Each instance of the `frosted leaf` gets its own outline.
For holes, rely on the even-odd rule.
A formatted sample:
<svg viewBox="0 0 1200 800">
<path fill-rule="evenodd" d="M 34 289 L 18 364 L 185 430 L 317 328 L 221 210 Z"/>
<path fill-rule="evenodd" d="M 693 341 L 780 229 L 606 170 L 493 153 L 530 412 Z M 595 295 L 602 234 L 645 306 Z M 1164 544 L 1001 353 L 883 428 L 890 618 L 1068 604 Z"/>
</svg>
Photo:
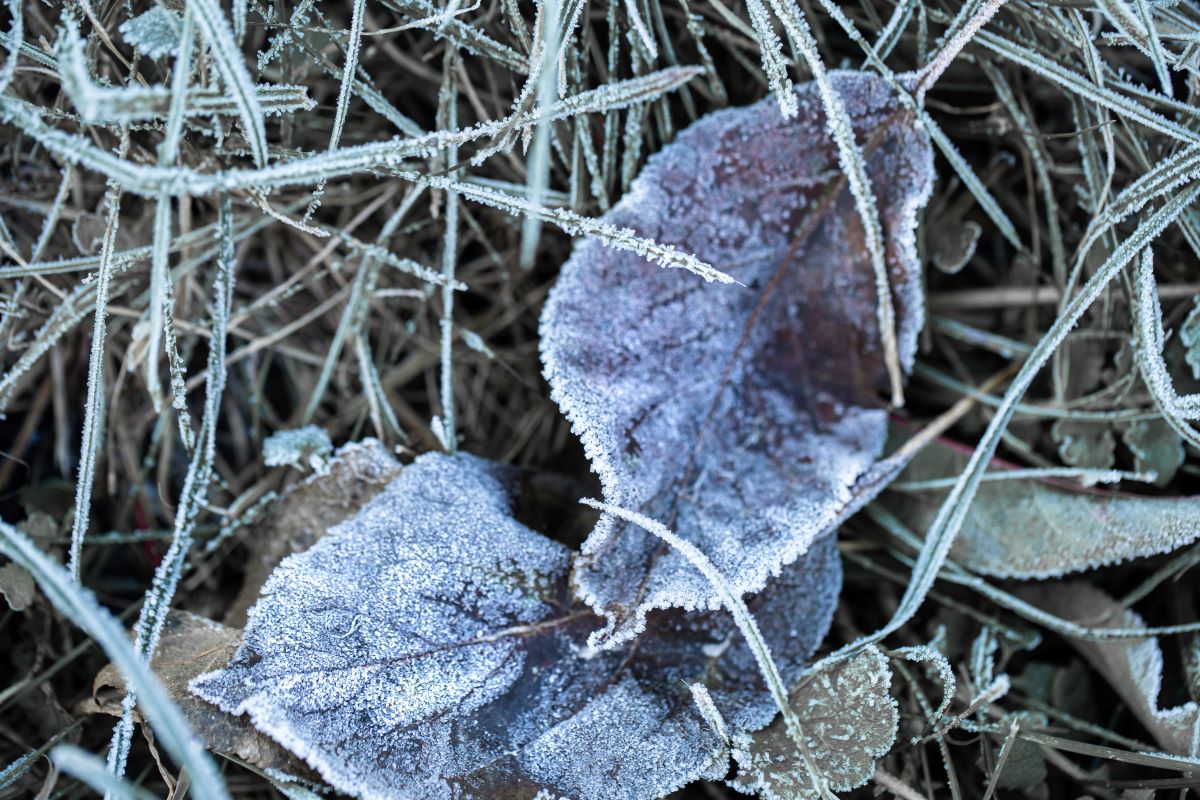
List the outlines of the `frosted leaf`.
<svg viewBox="0 0 1200 800">
<path fill-rule="evenodd" d="M 874 277 L 854 199 L 841 181 L 836 149 L 826 132 L 821 100 L 814 85 L 796 90 L 800 115 L 785 122 L 774 99 L 711 114 L 688 128 L 652 159 L 605 221 L 691 253 L 745 284 L 714 286 L 589 240 L 578 243 L 547 302 L 541 322 L 543 364 L 553 395 L 579 435 L 608 502 L 661 521 L 700 548 L 738 592 L 753 592 L 833 528 L 852 500 L 854 483 L 881 453 L 887 417 L 876 396 L 888 381 L 877 324 Z M 879 200 L 895 297 L 902 361 L 910 366 L 924 310 L 914 235 L 915 215 L 931 191 L 931 146 L 877 76 L 839 71 L 830 75 L 850 112 Z M 650 608 L 716 608 L 717 600 L 709 584 L 679 556 L 642 531 L 604 515 L 583 547 L 574 582 L 578 596 L 608 619 L 592 644 L 616 645 L 637 634 Z"/>
<path fill-rule="evenodd" d="M 1023 480 L 981 481 L 959 534 L 952 547 L 951 558 L 973 571 L 1002 578 L 1048 578 L 1171 551 L 1200 538 L 1200 496 L 1150 497 L 1093 488 L 1077 488 L 1065 481 Z M 886 494 L 884 503 L 915 533 L 923 534 L 933 522 L 948 490 L 905 491 Z M 901 482 L 958 476 L 971 453 L 937 442 L 920 453 L 901 476 Z M 992 469 L 1003 468 L 995 462 Z"/>
<path fill-rule="evenodd" d="M 750 651 L 725 612 L 658 614 L 635 649 L 595 651 L 584 642 L 599 620 L 570 596 L 571 551 L 513 519 L 506 470 L 470 456 L 432 454 L 419 457 L 356 515 L 331 530 L 307 551 L 287 558 L 268 580 L 250 617 L 243 644 L 226 669 L 202 676 L 191 684 L 194 692 L 232 714 L 248 714 L 256 727 L 302 757 L 338 790 L 364 798 L 532 797 L 541 792 L 584 800 L 659 797 L 699 777 L 721 778 L 728 769 L 728 751 L 691 701 L 689 685 L 703 680 L 731 732 L 753 731 L 769 724 L 776 710 Z M 827 537 L 750 602 L 786 680 L 794 681 L 828 628 L 841 579 L 834 538 Z"/>
<path fill-rule="evenodd" d="M 1141 639 L 1116 639 L 1093 641 L 1069 638 L 1068 642 L 1113 688 L 1159 745 L 1169 752 L 1179 755 L 1190 755 L 1193 732 L 1200 718 L 1200 707 L 1190 701 L 1173 708 L 1163 709 L 1158 706 L 1163 674 L 1163 654 L 1157 638 Z M 1080 581 L 1058 581 L 1027 586 L 1018 591 L 1022 598 L 1059 617 L 1105 628 L 1145 628 L 1145 622 L 1136 612 L 1122 609 L 1119 603 L 1100 590 Z"/>
<path fill-rule="evenodd" d="M 16 611 L 23 611 L 31 605 L 36 595 L 36 586 L 32 576 L 28 571 L 18 564 L 11 562 L 0 568 L 0 591 L 10 609 Z"/>
<path fill-rule="evenodd" d="M 790 694 L 791 703 L 802 723 L 808 750 L 816 767 L 834 791 L 847 791 L 865 783 L 875 772 L 875 761 L 887 753 L 894 744 L 899 720 L 897 705 L 890 693 L 891 673 L 886 656 L 873 646 L 854 657 L 815 674 Z M 735 736 L 733 753 L 739 772 L 729 785 L 743 792 L 753 792 L 768 800 L 818 800 L 822 796 L 809 777 L 808 767 L 780 719 L 758 734 Z"/>
<path fill-rule="evenodd" d="M 154 5 L 147 11 L 121 24 L 119 30 L 127 43 L 151 59 L 157 59 L 174 52 L 178 49 L 182 26 L 182 17 L 178 12 L 172 11 L 160 5 Z"/>
<path fill-rule="evenodd" d="M 1059 455 L 1065 463 L 1075 467 L 1093 469 L 1110 469 L 1115 462 L 1115 438 L 1107 424 L 1060 419 L 1051 426 L 1051 435 L 1057 445 Z"/>
<path fill-rule="evenodd" d="M 328 458 L 333 449 L 329 434 L 317 425 L 309 425 L 297 429 L 278 431 L 270 436 L 264 441 L 263 450 L 264 463 L 268 466 L 291 466 L 297 468 L 307 466 L 319 475 L 326 470 Z"/>
</svg>

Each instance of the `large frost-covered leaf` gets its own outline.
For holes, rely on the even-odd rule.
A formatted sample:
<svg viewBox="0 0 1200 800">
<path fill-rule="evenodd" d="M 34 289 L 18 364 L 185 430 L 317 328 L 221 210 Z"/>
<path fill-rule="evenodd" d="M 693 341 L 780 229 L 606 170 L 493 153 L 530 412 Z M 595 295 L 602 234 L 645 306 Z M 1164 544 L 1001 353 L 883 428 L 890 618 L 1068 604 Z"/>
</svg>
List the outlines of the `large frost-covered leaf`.
<svg viewBox="0 0 1200 800">
<path fill-rule="evenodd" d="M 774 100 L 711 114 L 691 126 L 652 159 L 606 221 L 696 254 L 745 284 L 715 286 L 588 239 L 578 244 L 547 301 L 541 323 L 543 364 L 554 398 L 575 426 L 609 503 L 656 518 L 698 546 L 738 592 L 759 591 L 773 571 L 792 561 L 833 528 L 852 500 L 854 483 L 880 454 L 886 435 L 886 417 L 877 393 L 888 384 L 876 314 L 877 294 L 860 218 L 842 176 L 815 85 L 798 88 L 799 117 L 784 121 Z M 884 227 L 902 362 L 910 366 L 923 315 L 914 233 L 915 214 L 931 192 L 931 146 L 878 77 L 861 73 L 832 73 L 864 148 Z M 578 596 L 609 619 L 593 643 L 617 644 L 638 633 L 650 608 L 716 608 L 715 592 L 679 555 L 640 530 L 603 516 L 584 546 L 574 581 Z"/>
<path fill-rule="evenodd" d="M 891 673 L 887 657 L 873 646 L 859 654 L 813 675 L 790 694 L 791 704 L 802 721 L 808 752 L 816 769 L 834 791 L 847 791 L 865 783 L 874 773 L 876 760 L 886 754 L 895 742 L 899 719 L 897 704 L 890 693 Z M 767 800 L 820 800 L 822 794 L 812 780 L 805 762 L 781 719 L 757 734 L 742 734 L 735 738 L 733 753 L 739 772 L 729 784 L 741 791 L 756 793 Z"/>
<path fill-rule="evenodd" d="M 420 457 L 357 514 L 331 531 L 306 552 L 286 558 L 268 581 L 250 616 L 243 644 L 227 668 L 196 679 L 192 690 L 232 714 L 248 713 L 255 726 L 298 754 L 341 791 L 367 798 L 531 798 L 539 791 L 580 799 L 655 798 L 699 777 L 724 777 L 729 753 L 692 704 L 688 684 L 704 682 L 733 731 L 752 731 L 769 724 L 776 710 L 751 653 L 724 612 L 659 614 L 634 649 L 594 651 L 584 641 L 600 620 L 572 598 L 567 581 L 571 551 L 513 519 L 505 471 L 468 455 Z M 827 537 L 750 602 L 786 680 L 794 680 L 829 626 L 841 576 L 833 537 Z"/>
<path fill-rule="evenodd" d="M 971 505 L 970 510 L 951 551 L 952 558 L 973 571 L 1002 578 L 1042 579 L 1109 565 L 1173 550 L 1200 538 L 1200 497 L 1146 497 L 1097 488 L 1075 487 L 1060 481 L 1016 479 L 982 481 Z M 902 482 L 955 477 L 960 474 L 972 450 L 943 441 L 926 447 L 900 476 Z M 889 492 L 884 503 L 916 533 L 924 533 L 932 523 L 949 489 Z M 1001 462 L 993 462 L 993 471 L 1006 468 Z"/>
<path fill-rule="evenodd" d="M 1193 733 L 1200 720 L 1200 709 L 1195 702 L 1188 701 L 1179 706 L 1164 709 L 1159 706 L 1163 675 L 1163 654 L 1157 638 L 1098 641 L 1069 639 L 1070 644 L 1105 678 L 1160 746 L 1177 755 L 1191 755 Z M 1080 581 L 1057 581 L 1023 587 L 1019 592 L 1022 598 L 1057 616 L 1090 625 L 1106 628 L 1145 628 L 1145 621 L 1136 613 L 1124 608 L 1101 590 Z"/>
</svg>

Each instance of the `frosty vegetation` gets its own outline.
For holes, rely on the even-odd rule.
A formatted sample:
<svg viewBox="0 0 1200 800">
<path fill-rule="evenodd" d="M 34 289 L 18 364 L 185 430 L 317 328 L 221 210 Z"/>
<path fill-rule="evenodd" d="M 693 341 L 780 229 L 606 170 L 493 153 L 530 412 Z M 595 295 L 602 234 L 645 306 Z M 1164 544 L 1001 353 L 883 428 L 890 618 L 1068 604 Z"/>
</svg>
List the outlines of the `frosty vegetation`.
<svg viewBox="0 0 1200 800">
<path fill-rule="evenodd" d="M 853 791 L 972 800 L 1191 788 L 1200 769 L 1200 628 L 1188 572 L 1200 564 L 1200 433 L 1200 214 L 1200 7 L 1189 0 L 890 2 L 752 0 L 265 3 L 250 1 L 7 3 L 0 15 L 0 255 L 0 504 L 25 518 L 0 525 L 0 581 L 12 684 L 0 687 L 0 729 L 16 754 L 0 771 L 0 795 L 147 797 L 146 784 L 208 800 L 239 795 L 644 800 L 689 790 L 817 800 Z"/>
</svg>

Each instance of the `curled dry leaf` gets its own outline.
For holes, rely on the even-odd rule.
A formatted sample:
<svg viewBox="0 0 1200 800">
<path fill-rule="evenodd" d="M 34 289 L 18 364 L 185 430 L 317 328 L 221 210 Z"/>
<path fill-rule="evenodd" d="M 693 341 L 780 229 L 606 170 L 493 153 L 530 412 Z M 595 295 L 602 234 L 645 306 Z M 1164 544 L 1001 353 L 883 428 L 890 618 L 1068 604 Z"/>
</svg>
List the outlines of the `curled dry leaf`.
<svg viewBox="0 0 1200 800">
<path fill-rule="evenodd" d="M 247 720 L 234 718 L 188 691 L 188 684 L 197 676 L 224 665 L 240 645 L 242 632 L 188 612 L 172 611 L 168 617 L 158 646 L 150 665 L 171 697 L 179 706 L 191 729 L 197 732 L 210 750 L 236 757 L 261 769 L 302 776 L 309 774 L 303 763 L 272 740 L 260 733 Z M 85 713 L 103 713 L 120 717 L 126 685 L 114 664 L 102 668 L 94 680 L 92 697 L 82 703 L 79 709 Z"/>
<path fill-rule="evenodd" d="M 1159 745 L 1172 754 L 1190 755 L 1193 735 L 1200 718 L 1200 707 L 1190 701 L 1173 708 L 1163 709 L 1158 706 L 1163 674 L 1163 654 L 1157 638 L 1141 639 L 1122 639 L 1103 641 L 1068 640 L 1086 661 L 1104 677 Z M 1145 621 L 1135 612 L 1124 609 L 1112 598 L 1099 589 L 1081 581 L 1057 581 L 1023 587 L 1019 593 L 1022 598 L 1057 616 L 1090 626 L 1112 628 L 1145 628 Z"/>
<path fill-rule="evenodd" d="M 386 486 L 401 469 L 400 465 L 376 439 L 366 439 L 339 447 L 324 473 L 311 476 L 290 488 L 276 503 L 270 515 L 244 542 L 249 552 L 242 588 L 225 616 L 225 623 L 239 628 L 246 624 L 246 612 L 257 600 L 263 585 L 271 573 L 286 556 L 307 549 L 330 528 L 351 516 Z"/>
<path fill-rule="evenodd" d="M 802 722 L 812 763 L 834 791 L 847 791 L 865 783 L 875 772 L 875 761 L 887 753 L 895 742 L 899 722 L 898 707 L 890 693 L 891 673 L 886 655 L 873 646 L 855 656 L 812 675 L 790 693 L 790 701 Z M 819 800 L 822 795 L 809 776 L 808 768 L 780 719 L 760 733 L 735 736 L 733 753 L 739 772 L 729 784 L 740 791 L 757 794 L 766 800 Z"/>
<path fill-rule="evenodd" d="M 689 251 L 731 274 L 744 285 L 710 285 L 591 240 L 579 243 L 547 301 L 540 326 L 543 363 L 553 396 L 579 435 L 609 503 L 656 518 L 698 546 L 739 593 L 753 592 L 832 529 L 852 501 L 855 482 L 879 455 L 886 436 L 886 416 L 877 395 L 888 384 L 876 314 L 877 294 L 860 218 L 842 175 L 815 85 L 798 88 L 799 117 L 784 121 L 774 99 L 705 116 L 654 157 L 606 220 Z M 930 145 L 880 79 L 863 73 L 830 73 L 849 111 L 872 178 L 884 227 L 901 358 L 909 367 L 924 312 L 914 234 L 915 215 L 929 195 L 933 175 Z M 717 608 L 715 592 L 687 562 L 645 532 L 604 516 L 584 545 L 575 580 L 578 596 L 608 619 L 592 644 L 617 645 L 640 632 L 650 608 Z"/>
<path fill-rule="evenodd" d="M 287 558 L 271 576 L 250 616 L 244 642 L 227 668 L 195 679 L 192 690 L 232 714 L 248 714 L 256 727 L 302 757 L 337 789 L 363 798 L 531 798 L 542 791 L 583 800 L 659 797 L 699 777 L 721 778 L 728 768 L 728 750 L 697 712 L 687 686 L 703 680 L 732 731 L 756 730 L 769 723 L 776 710 L 750 653 L 727 614 L 659 614 L 634 649 L 595 651 L 584 642 L 599 620 L 572 598 L 567 579 L 572 553 L 565 547 L 531 530 L 512 517 L 506 470 L 470 456 L 430 454 L 418 458 L 356 516 L 336 528 L 306 552 Z M 803 664 L 827 630 L 841 576 L 832 537 L 827 537 L 750 603 L 786 679 L 797 680 Z"/>
<path fill-rule="evenodd" d="M 951 551 L 951 557 L 974 572 L 1003 578 L 1042 579 L 1109 565 L 1173 550 L 1200 538 L 1200 497 L 1153 497 L 1133 495 L 1100 488 L 1075 487 L 1065 481 L 1014 479 L 982 481 L 972 502 L 969 513 Z M 972 450 L 943 440 L 926 447 L 900 476 L 903 482 L 958 477 Z M 936 516 L 949 489 L 889 492 L 884 503 L 915 532 L 923 535 Z M 993 470 L 1006 469 L 1006 465 L 996 460 Z"/>
</svg>

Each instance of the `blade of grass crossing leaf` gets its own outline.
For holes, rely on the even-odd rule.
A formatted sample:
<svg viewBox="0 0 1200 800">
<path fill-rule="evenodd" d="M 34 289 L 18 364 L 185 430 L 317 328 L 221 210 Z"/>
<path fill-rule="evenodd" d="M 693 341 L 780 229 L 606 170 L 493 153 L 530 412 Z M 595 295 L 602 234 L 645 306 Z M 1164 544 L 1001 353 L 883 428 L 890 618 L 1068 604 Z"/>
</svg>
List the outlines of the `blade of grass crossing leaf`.
<svg viewBox="0 0 1200 800">
<path fill-rule="evenodd" d="M 457 450 L 457 438 L 453 375 L 453 319 L 455 274 L 457 266 L 459 214 L 458 194 L 452 187 L 445 190 L 446 203 L 442 249 L 442 274 L 445 281 L 441 294 L 440 341 L 440 369 L 441 441 L 448 452 L 453 453 Z M 444 82 L 439 97 L 439 120 L 449 131 L 457 127 L 457 97 L 458 89 L 456 76 L 457 54 L 448 50 L 445 56 Z M 553 80 L 551 65 L 558 63 L 551 54 L 555 48 L 547 48 L 541 54 L 540 64 L 543 71 L 539 78 L 538 92 L 553 91 L 557 83 Z M 548 163 L 547 172 L 541 180 L 533 177 L 534 168 L 530 169 L 530 190 L 539 193 L 544 189 L 548 174 Z M 445 149 L 445 163 L 450 165 L 458 162 L 458 145 L 452 144 Z M 549 126 L 539 126 L 538 135 L 545 148 Z M 548 20 L 545 31 L 557 29 L 557 19 Z M 547 0 L 546 7 L 551 7 L 556 15 L 558 7 L 557 0 Z M 527 227 L 523 232 L 522 244 L 523 248 L 530 232 Z M 456 170 L 451 172 L 451 179 L 458 177 Z M 536 230 L 532 233 L 536 241 Z"/>
<path fill-rule="evenodd" d="M 890 385 L 892 406 L 904 406 L 903 384 L 904 375 L 896 338 L 896 323 L 878 208 L 861 150 L 856 141 L 850 119 L 840 96 L 831 84 L 817 48 L 817 43 L 803 13 L 793 0 L 769 0 L 772 9 L 780 19 L 794 48 L 798 48 L 817 83 L 826 115 L 827 128 L 838 149 L 840 166 L 846 178 L 864 229 L 864 242 L 870 255 L 877 295 L 876 313 Z"/>
<path fill-rule="evenodd" d="M 1111 281 L 1185 209 L 1200 195 L 1200 187 L 1192 185 L 1174 196 L 1158 210 L 1144 219 L 1138 227 L 1098 269 L 1071 301 L 1040 340 L 1017 374 L 953 489 L 949 492 L 927 534 L 914 568 L 911 581 L 890 621 L 877 631 L 835 652 L 815 664 L 813 670 L 842 659 L 863 646 L 877 642 L 896 630 L 914 615 L 925 599 L 949 553 L 950 548 L 962 525 L 974 494 L 1017 404 L 1028 389 L 1041 368 Z"/>
<path fill-rule="evenodd" d="M 692 255 L 635 234 L 631 229 L 614 227 L 602 220 L 581 216 L 567 209 L 548 208 L 531 203 L 523 198 L 483 186 L 464 182 L 456 182 L 444 176 L 430 176 L 404 171 L 397 171 L 399 176 L 418 184 L 436 188 L 452 187 L 464 198 L 480 204 L 492 206 L 514 215 L 534 215 L 557 226 L 571 236 L 585 235 L 594 236 L 614 248 L 631 251 L 661 266 L 685 269 L 710 282 L 737 283 L 734 278 Z"/>
<path fill-rule="evenodd" d="M 119 221 L 121 190 L 118 184 L 109 183 L 106 193 L 107 214 L 105 232 L 101 246 L 101 261 L 96 283 L 95 316 L 89 360 L 87 388 L 79 467 L 77 475 L 74 516 L 72 522 L 71 544 L 68 561 L 68 571 L 78 583 L 81 579 L 81 564 L 83 543 L 90 518 L 91 495 L 95 479 L 95 466 L 99 450 L 104 418 L 105 374 L 104 368 L 109 294 L 112 277 L 112 258 Z M 127 134 L 122 141 L 129 142 Z"/>
<path fill-rule="evenodd" d="M 74 583 L 69 573 L 52 560 L 21 532 L 7 523 L 0 522 L 0 551 L 31 573 L 45 595 L 55 608 L 95 640 L 119 669 L 131 688 L 138 693 L 150 724 L 167 751 L 192 775 L 192 792 L 202 800 L 228 800 L 228 796 L 218 771 L 201 743 L 191 732 L 182 714 L 155 677 L 144 659 L 136 653 L 121 625 L 101 606 L 90 592 Z"/>
<path fill-rule="evenodd" d="M 670 545 L 705 577 L 733 617 L 738 628 L 747 642 L 786 724 L 790 737 L 803 757 L 810 778 L 822 797 L 830 795 L 827 783 L 811 757 L 801 722 L 789 702 L 787 689 L 753 616 L 744 602 L 704 554 L 690 542 L 680 537 L 657 521 L 638 513 L 586 497 L 581 503 L 634 524 Z"/>
<path fill-rule="evenodd" d="M 233 98 L 242 121 L 244 132 L 256 164 L 261 167 L 268 162 L 268 149 L 263 115 L 254 84 L 234 35 L 217 0 L 186 0 L 188 7 L 192 9 L 197 24 L 211 51 L 215 65 L 228 92 Z"/>
</svg>

